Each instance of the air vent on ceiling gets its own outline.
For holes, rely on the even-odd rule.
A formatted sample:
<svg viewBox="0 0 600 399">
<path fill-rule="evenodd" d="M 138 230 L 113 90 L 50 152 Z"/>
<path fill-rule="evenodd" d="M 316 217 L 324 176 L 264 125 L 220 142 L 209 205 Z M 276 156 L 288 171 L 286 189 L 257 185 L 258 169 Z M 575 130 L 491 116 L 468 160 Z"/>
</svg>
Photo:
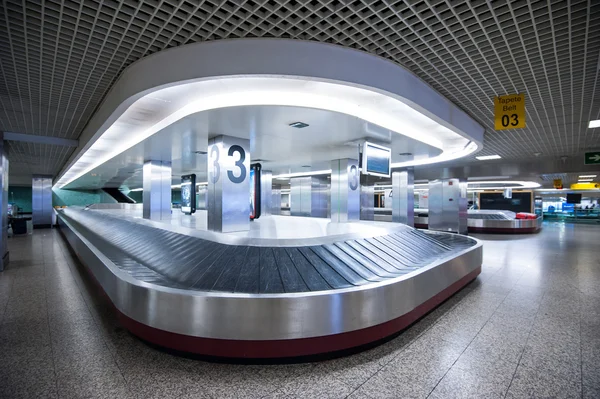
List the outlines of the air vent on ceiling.
<svg viewBox="0 0 600 399">
<path fill-rule="evenodd" d="M 299 122 L 294 122 L 289 124 L 290 127 L 299 128 L 304 128 L 308 126 L 309 126 L 309 124 L 302 122 L 297 121 Z"/>
</svg>

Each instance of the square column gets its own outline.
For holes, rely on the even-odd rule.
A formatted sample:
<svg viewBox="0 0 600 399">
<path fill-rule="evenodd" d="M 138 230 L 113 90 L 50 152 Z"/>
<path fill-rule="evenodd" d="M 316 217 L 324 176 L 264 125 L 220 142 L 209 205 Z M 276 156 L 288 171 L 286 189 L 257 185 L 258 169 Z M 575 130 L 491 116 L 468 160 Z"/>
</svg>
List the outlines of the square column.
<svg viewBox="0 0 600 399">
<path fill-rule="evenodd" d="M 358 161 L 354 159 L 341 159 L 332 161 L 331 188 L 331 220 L 334 222 L 341 222 L 356 221 L 360 220 L 360 178 L 358 166 Z"/>
<path fill-rule="evenodd" d="M 324 218 L 328 217 L 329 200 L 329 185 L 322 177 L 316 176 L 308 176 L 304 177 L 295 177 L 290 179 L 290 214 L 294 216 L 317 217 Z"/>
<path fill-rule="evenodd" d="M 0 208 L 2 224 L 2 231 L 0 234 L 0 273 L 8 265 L 9 259 L 9 253 L 7 244 L 8 236 L 8 195 L 9 163 L 4 144 L 4 133 L 0 131 Z"/>
<path fill-rule="evenodd" d="M 160 220 L 171 218 L 171 162 L 149 160 L 144 163 L 143 170 L 143 219 Z"/>
<path fill-rule="evenodd" d="M 272 214 L 273 191 L 272 182 L 272 171 L 266 170 L 261 170 L 261 216 L 268 216 Z"/>
<path fill-rule="evenodd" d="M 407 171 L 393 172 L 392 175 L 392 220 L 393 222 L 405 224 L 409 226 L 414 226 L 414 175 L 413 170 L 405 170 Z"/>
<path fill-rule="evenodd" d="M 360 190 L 360 219 L 374 221 L 374 185 L 361 185 Z"/>
<path fill-rule="evenodd" d="M 430 230 L 459 233 L 462 234 L 467 234 L 467 211 L 466 184 L 461 184 L 459 179 L 441 179 L 429 182 L 429 214 L 428 221 Z"/>
<path fill-rule="evenodd" d="M 34 229 L 39 228 L 50 228 L 52 224 L 52 216 L 53 212 L 52 203 L 52 176 L 40 175 L 34 175 L 32 178 L 32 224 Z"/>
<path fill-rule="evenodd" d="M 246 231 L 250 230 L 250 167 L 249 140 L 226 136 L 219 136 L 209 140 L 208 145 L 208 169 L 207 222 L 208 230 L 225 233 L 229 232 Z"/>
</svg>

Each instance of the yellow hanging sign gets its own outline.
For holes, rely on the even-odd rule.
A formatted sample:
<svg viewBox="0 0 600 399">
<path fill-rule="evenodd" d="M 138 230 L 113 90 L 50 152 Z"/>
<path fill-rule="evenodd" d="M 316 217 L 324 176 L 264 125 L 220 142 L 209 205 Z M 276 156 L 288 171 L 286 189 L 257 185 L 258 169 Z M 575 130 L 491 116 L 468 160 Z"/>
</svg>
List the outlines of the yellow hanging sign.
<svg viewBox="0 0 600 399">
<path fill-rule="evenodd" d="M 525 114 L 525 98 L 524 94 L 510 94 L 512 95 L 498 96 L 494 97 L 494 114 L 495 130 L 502 130 L 524 128 L 526 127 Z"/>
<path fill-rule="evenodd" d="M 591 182 L 589 183 L 579 183 L 571 184 L 570 189 L 573 190 L 591 190 L 600 189 L 600 183 L 597 183 Z"/>
</svg>

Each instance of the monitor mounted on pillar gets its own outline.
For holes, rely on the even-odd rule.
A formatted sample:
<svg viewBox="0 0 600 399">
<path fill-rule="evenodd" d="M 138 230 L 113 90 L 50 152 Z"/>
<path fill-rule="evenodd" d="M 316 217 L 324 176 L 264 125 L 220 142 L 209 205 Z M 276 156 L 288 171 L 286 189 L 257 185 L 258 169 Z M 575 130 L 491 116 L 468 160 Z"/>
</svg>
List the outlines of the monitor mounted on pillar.
<svg viewBox="0 0 600 399">
<path fill-rule="evenodd" d="M 181 178 L 181 209 L 184 214 L 190 215 L 196 212 L 196 207 L 196 176 L 194 173 L 189 175 L 183 175 Z"/>
<path fill-rule="evenodd" d="M 391 149 L 386 147 L 374 144 L 366 141 L 363 145 L 362 164 L 362 173 L 364 174 L 385 177 L 389 177 L 391 172 Z"/>
</svg>

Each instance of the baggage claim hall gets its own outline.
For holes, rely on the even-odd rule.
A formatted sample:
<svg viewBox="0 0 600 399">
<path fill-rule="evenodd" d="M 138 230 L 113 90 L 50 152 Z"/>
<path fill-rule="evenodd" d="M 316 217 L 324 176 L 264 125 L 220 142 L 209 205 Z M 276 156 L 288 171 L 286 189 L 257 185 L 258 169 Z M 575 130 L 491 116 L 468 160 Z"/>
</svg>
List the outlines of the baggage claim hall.
<svg viewBox="0 0 600 399">
<path fill-rule="evenodd" d="M 600 398 L 600 34 L 600 3 L 593 1 L 128 1 L 4 1 L 0 7 L 0 175 L 2 226 L 0 244 L 0 398 Z"/>
</svg>

